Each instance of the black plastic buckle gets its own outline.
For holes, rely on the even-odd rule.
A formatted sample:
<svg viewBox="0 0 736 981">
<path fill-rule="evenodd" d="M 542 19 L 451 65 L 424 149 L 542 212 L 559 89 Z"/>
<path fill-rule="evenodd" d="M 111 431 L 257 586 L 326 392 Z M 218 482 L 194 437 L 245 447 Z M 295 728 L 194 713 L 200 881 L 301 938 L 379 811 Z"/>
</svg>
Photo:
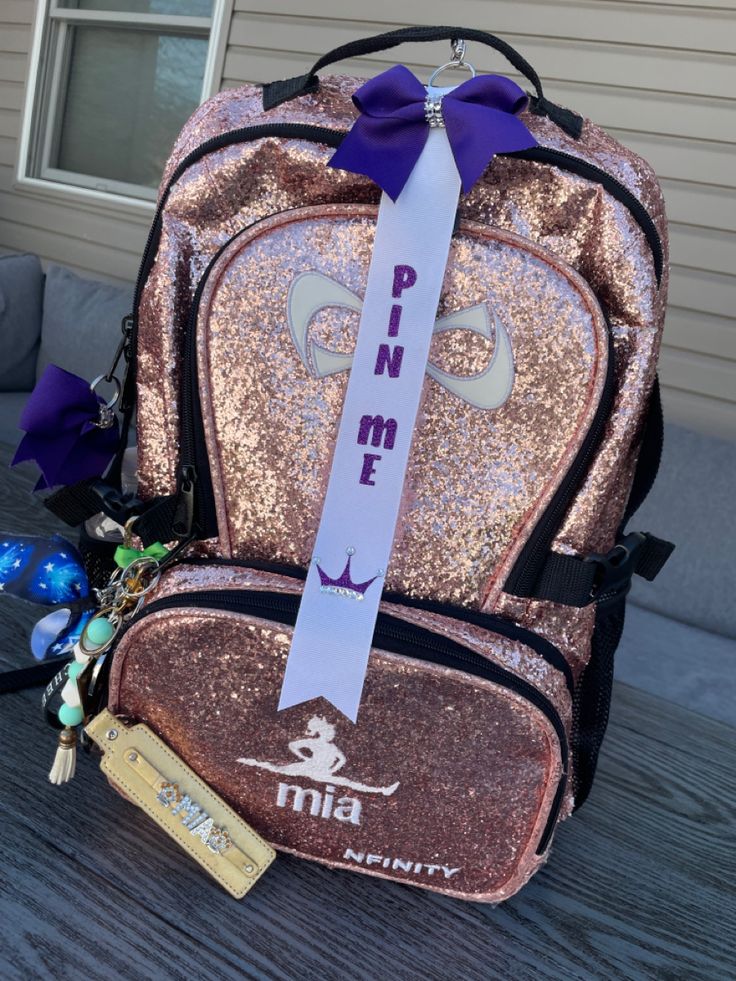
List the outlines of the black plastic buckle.
<svg viewBox="0 0 736 981">
<path fill-rule="evenodd" d="M 131 516 L 138 514 L 145 508 L 144 502 L 132 494 L 124 494 L 116 488 L 101 480 L 94 483 L 91 489 L 99 498 L 100 504 L 99 510 L 118 524 L 124 525 Z"/>
<path fill-rule="evenodd" d="M 618 600 L 630 592 L 633 577 L 636 572 L 641 550 L 647 544 L 647 534 L 640 532 L 632 532 L 625 535 L 607 554 L 592 553 L 584 557 L 583 562 L 595 563 L 598 568 L 590 597 L 600 605 Z"/>
</svg>

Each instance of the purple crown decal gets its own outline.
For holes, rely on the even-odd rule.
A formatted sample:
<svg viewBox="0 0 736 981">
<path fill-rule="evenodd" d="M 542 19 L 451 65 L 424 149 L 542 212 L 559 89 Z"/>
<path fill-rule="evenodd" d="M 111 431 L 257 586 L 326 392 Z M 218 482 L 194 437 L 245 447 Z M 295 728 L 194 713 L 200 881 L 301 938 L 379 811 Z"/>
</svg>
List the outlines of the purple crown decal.
<svg viewBox="0 0 736 981">
<path fill-rule="evenodd" d="M 320 591 L 346 597 L 357 600 L 362 601 L 367 590 L 373 582 L 384 574 L 383 570 L 379 570 L 377 575 L 361 583 L 353 583 L 351 576 L 351 559 L 356 550 L 351 546 L 346 549 L 347 561 L 339 578 L 334 579 L 327 575 L 316 560 L 317 568 L 320 579 Z"/>
</svg>

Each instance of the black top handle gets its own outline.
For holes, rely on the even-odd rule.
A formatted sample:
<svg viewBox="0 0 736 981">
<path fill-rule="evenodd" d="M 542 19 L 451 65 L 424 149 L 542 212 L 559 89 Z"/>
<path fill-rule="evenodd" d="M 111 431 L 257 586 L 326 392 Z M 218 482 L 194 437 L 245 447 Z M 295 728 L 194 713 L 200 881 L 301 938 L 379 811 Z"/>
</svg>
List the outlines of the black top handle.
<svg viewBox="0 0 736 981">
<path fill-rule="evenodd" d="M 482 43 L 501 53 L 512 66 L 530 82 L 535 92 L 529 104 L 534 113 L 548 117 L 567 133 L 577 139 L 582 131 L 582 117 L 551 102 L 544 97 L 541 81 L 535 70 L 518 51 L 506 42 L 491 33 L 473 28 L 415 26 L 403 28 L 366 38 L 359 39 L 340 46 L 320 57 L 306 74 L 265 84 L 263 88 L 263 107 L 268 110 L 302 95 L 316 91 L 319 86 L 318 71 L 337 62 L 390 49 L 406 42 L 427 42 L 441 40 L 455 41 L 460 39 Z"/>
</svg>

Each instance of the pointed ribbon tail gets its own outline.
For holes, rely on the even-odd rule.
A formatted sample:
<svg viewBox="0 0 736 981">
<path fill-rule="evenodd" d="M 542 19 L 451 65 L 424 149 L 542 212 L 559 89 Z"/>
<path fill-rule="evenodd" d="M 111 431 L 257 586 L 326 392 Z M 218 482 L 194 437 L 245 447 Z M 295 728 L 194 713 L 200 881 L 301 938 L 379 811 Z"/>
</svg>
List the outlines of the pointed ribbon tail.
<svg viewBox="0 0 736 981">
<path fill-rule="evenodd" d="M 344 657 L 344 651 L 333 652 L 326 656 L 324 651 L 315 646 L 312 654 L 306 653 L 298 659 L 288 659 L 278 705 L 278 712 L 317 698 L 323 698 L 354 723 L 357 719 L 365 676 L 366 664 L 359 660 Z"/>
</svg>

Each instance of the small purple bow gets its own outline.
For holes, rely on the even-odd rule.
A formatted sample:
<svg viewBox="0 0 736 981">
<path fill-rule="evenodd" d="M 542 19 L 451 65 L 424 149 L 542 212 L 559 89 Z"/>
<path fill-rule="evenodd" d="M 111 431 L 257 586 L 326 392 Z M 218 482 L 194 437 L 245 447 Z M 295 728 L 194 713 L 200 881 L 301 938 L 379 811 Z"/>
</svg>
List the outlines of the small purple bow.
<svg viewBox="0 0 736 981">
<path fill-rule="evenodd" d="M 102 475 L 113 457 L 118 445 L 118 424 L 116 418 L 106 429 L 95 425 L 100 416 L 100 407 L 105 402 L 91 390 L 89 382 L 53 364 L 47 367 L 25 404 L 19 424 L 26 433 L 19 445 L 11 465 L 14 466 L 26 460 L 34 460 L 42 473 L 35 490 L 74 483 L 83 479 Z"/>
<path fill-rule="evenodd" d="M 404 65 L 397 65 L 364 84 L 351 98 L 361 113 L 329 162 L 329 166 L 369 176 L 394 200 L 398 198 L 425 145 L 430 127 L 428 115 L 445 127 L 465 194 L 471 189 L 495 154 L 525 149 L 536 145 L 536 140 L 516 115 L 525 108 L 528 100 L 521 88 L 508 78 L 496 75 L 476 76 L 441 97 L 440 107 L 427 108 L 427 89 Z"/>
</svg>

